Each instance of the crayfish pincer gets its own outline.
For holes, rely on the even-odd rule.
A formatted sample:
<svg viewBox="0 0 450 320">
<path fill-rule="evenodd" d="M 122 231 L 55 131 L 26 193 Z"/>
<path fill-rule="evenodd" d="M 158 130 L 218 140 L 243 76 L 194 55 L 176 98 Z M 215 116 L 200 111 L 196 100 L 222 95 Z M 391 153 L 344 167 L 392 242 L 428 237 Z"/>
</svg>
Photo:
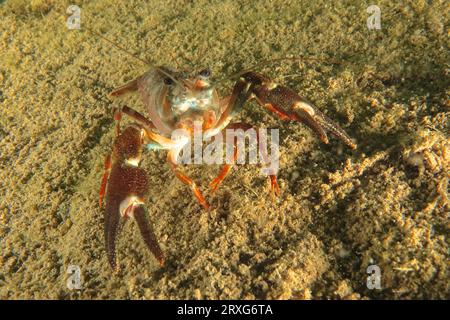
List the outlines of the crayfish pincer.
<svg viewBox="0 0 450 320">
<path fill-rule="evenodd" d="M 139 167 L 142 153 L 142 146 L 146 133 L 145 129 L 137 125 L 133 125 L 126 128 L 121 133 L 119 124 L 118 123 L 116 129 L 117 135 L 113 144 L 112 153 L 105 158 L 105 170 L 102 182 L 99 201 L 101 208 L 104 196 L 105 194 L 106 205 L 104 216 L 104 226 L 106 250 L 109 263 L 112 269 L 117 269 L 116 256 L 116 240 L 118 235 L 120 218 L 134 217 L 140 230 L 143 239 L 146 245 L 156 258 L 162 267 L 164 263 L 164 255 L 158 243 L 152 228 L 148 221 L 147 212 L 145 205 L 145 200 L 149 185 L 145 170 Z M 116 113 L 116 120 L 120 118 L 120 113 Z"/>
</svg>

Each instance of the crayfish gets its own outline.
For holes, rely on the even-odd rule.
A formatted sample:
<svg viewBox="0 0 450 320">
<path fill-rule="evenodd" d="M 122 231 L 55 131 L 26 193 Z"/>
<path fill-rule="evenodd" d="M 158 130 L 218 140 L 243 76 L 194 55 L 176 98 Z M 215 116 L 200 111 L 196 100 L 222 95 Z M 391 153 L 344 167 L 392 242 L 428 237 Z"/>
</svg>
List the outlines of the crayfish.
<svg viewBox="0 0 450 320">
<path fill-rule="evenodd" d="M 167 159 L 169 166 L 177 178 L 191 189 L 201 206 L 208 210 L 209 206 L 199 186 L 183 172 L 177 162 L 181 150 L 188 140 L 184 139 L 174 139 L 170 137 L 174 130 L 182 130 L 186 137 L 192 136 L 195 124 L 200 124 L 205 136 L 210 137 L 223 134 L 225 129 L 251 129 L 251 125 L 244 123 L 230 123 L 233 118 L 247 102 L 253 99 L 262 107 L 284 120 L 304 123 L 317 134 L 320 140 L 325 143 L 329 142 L 327 132 L 354 149 L 356 145 L 344 130 L 320 111 L 310 102 L 301 97 L 294 91 L 284 86 L 277 84 L 269 78 L 257 72 L 249 71 L 240 74 L 229 97 L 221 99 L 216 90 L 216 84 L 210 80 L 210 73 L 208 69 L 192 72 L 175 70 L 164 66 L 151 68 L 145 73 L 128 83 L 116 89 L 110 94 L 113 98 L 128 93 L 139 93 L 146 111 L 148 118 L 127 106 L 122 107 L 115 113 L 115 118 L 118 122 L 124 113 L 136 122 L 122 131 L 117 123 L 117 136 L 114 142 L 112 154 L 105 159 L 105 172 L 100 193 L 100 206 L 104 195 L 106 199 L 106 208 L 104 212 L 106 249 L 110 266 L 116 269 L 115 243 L 117 236 L 120 217 L 135 217 L 144 241 L 161 265 L 164 263 L 164 257 L 150 225 L 147 220 L 145 205 L 145 197 L 148 187 L 146 174 L 140 163 L 143 148 L 168 150 Z M 218 175 L 209 185 L 213 193 L 230 171 L 235 162 L 231 161 L 223 165 Z M 268 174 L 272 191 L 278 196 L 279 190 L 275 174 Z M 239 152 L 234 144 L 233 161 Z"/>
</svg>

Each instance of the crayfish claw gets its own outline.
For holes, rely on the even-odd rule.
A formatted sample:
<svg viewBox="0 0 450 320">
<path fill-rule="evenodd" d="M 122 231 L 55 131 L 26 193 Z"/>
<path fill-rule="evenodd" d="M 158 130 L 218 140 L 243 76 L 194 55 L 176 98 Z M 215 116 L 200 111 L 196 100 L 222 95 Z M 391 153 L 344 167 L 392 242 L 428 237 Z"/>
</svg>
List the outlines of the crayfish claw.
<svg viewBox="0 0 450 320">
<path fill-rule="evenodd" d="M 129 217 L 134 217 L 137 223 L 144 241 L 151 252 L 154 254 L 160 265 L 164 265 L 164 255 L 158 244 L 156 237 L 146 218 L 146 210 L 144 206 L 144 200 L 147 194 L 149 186 L 146 171 L 139 166 L 141 157 L 143 140 L 143 129 L 135 126 L 129 126 L 122 132 L 117 129 L 118 135 L 114 142 L 112 155 L 105 160 L 105 173 L 102 180 L 100 195 L 100 205 L 104 194 L 106 199 L 106 205 L 104 217 L 105 243 L 108 261 L 112 269 L 117 271 L 116 254 L 116 240 L 119 233 L 119 224 L 122 216 L 125 220 Z"/>
<path fill-rule="evenodd" d="M 241 76 L 240 80 L 235 86 L 235 96 L 233 101 L 237 101 L 236 104 L 242 105 L 241 100 L 254 97 L 259 104 L 273 112 L 280 118 L 284 120 L 292 120 L 302 122 L 314 131 L 319 137 L 321 141 L 327 144 L 329 141 L 327 135 L 327 131 L 331 134 L 354 150 L 356 145 L 345 131 L 336 123 L 330 119 L 311 103 L 301 97 L 293 90 L 284 86 L 276 84 L 269 78 L 261 74 L 254 72 L 247 72 Z M 245 91 L 241 88 L 249 88 Z"/>
<path fill-rule="evenodd" d="M 356 149 L 357 145 L 352 139 L 338 124 L 331 120 L 331 119 L 321 112 L 319 110 L 315 109 L 315 118 L 317 122 L 318 123 L 330 133 L 335 137 L 344 143 L 352 149 Z"/>
<path fill-rule="evenodd" d="M 165 261 L 164 255 L 158 243 L 157 239 L 151 226 L 148 221 L 146 213 L 146 209 L 141 205 L 141 206 L 134 207 L 133 215 L 137 223 L 140 230 L 141 235 L 145 243 L 148 248 L 159 262 L 160 266 L 163 266 Z"/>
<path fill-rule="evenodd" d="M 312 106 L 313 105 L 304 101 L 299 101 L 294 103 L 292 108 L 293 112 L 292 118 L 305 124 L 317 134 L 319 138 L 323 143 L 328 144 L 329 142 L 326 132 L 321 123 L 321 122 L 317 121 L 316 115 L 318 110 Z"/>
<path fill-rule="evenodd" d="M 116 240 L 119 232 L 119 228 L 120 216 L 119 209 L 120 203 L 117 201 L 112 200 L 112 201 L 107 202 L 104 217 L 105 242 L 108 261 L 112 269 L 116 270 L 117 266 L 116 261 Z"/>
</svg>

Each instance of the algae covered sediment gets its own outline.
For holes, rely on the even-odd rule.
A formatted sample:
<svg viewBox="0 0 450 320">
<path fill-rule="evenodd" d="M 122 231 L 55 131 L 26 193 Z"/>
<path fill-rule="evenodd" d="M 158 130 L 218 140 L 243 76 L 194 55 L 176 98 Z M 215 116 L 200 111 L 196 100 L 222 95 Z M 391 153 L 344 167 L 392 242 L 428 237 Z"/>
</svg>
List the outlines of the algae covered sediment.
<svg viewBox="0 0 450 320">
<path fill-rule="evenodd" d="M 0 1 L 0 297 L 4 299 L 31 298 L 80 299 L 130 298 L 134 299 L 177 298 L 309 299 L 338 298 L 449 298 L 449 213 L 448 182 L 449 150 L 448 4 L 444 1 L 377 1 L 381 11 L 381 30 L 367 30 L 368 4 L 358 1 L 174 1 L 76 1 L 81 9 L 81 30 L 68 30 L 66 25 L 68 1 L 34 0 Z M 306 59 L 281 61 L 259 70 L 297 91 L 338 123 L 358 142 L 358 150 L 351 150 L 333 139 L 326 146 L 307 128 L 300 124 L 282 122 L 251 102 L 237 119 L 268 128 L 280 128 L 280 198 L 271 197 L 266 179 L 252 164 L 235 167 L 215 196 L 207 195 L 213 210 L 203 211 L 187 188 L 176 179 L 165 162 L 165 152 L 147 152 L 144 163 L 151 184 L 148 205 L 154 229 L 167 257 L 167 265 L 161 269 L 142 243 L 136 224 L 126 222 L 117 244 L 121 273 L 112 276 L 104 251 L 102 213 L 97 204 L 104 157 L 109 151 L 114 136 L 113 107 L 125 104 L 144 111 L 137 96 L 111 102 L 106 93 L 145 71 L 147 66 L 83 29 L 83 24 L 154 64 L 194 68 L 209 67 L 218 79 L 266 59 L 302 55 Z M 193 165 L 185 169 L 204 189 L 218 171 L 217 166 Z M 67 286 L 69 264 L 80 266 L 82 289 L 70 291 Z M 381 271 L 381 290 L 366 287 L 369 265 L 378 265 Z M 224 82 L 221 95 L 229 94 L 233 82 Z M 326 63 L 336 59 L 340 64 Z"/>
</svg>

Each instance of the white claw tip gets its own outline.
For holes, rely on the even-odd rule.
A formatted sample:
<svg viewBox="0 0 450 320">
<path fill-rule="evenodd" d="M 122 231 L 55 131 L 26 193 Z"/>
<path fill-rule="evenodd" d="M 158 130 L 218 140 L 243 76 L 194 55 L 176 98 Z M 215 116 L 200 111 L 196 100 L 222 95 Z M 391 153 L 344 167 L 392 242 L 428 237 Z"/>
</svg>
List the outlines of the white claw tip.
<svg viewBox="0 0 450 320">
<path fill-rule="evenodd" d="M 131 195 L 126 198 L 120 203 L 119 210 L 121 217 L 125 218 L 132 217 L 133 215 L 133 207 L 136 206 L 144 204 L 144 202 L 138 197 L 134 195 Z"/>
</svg>

